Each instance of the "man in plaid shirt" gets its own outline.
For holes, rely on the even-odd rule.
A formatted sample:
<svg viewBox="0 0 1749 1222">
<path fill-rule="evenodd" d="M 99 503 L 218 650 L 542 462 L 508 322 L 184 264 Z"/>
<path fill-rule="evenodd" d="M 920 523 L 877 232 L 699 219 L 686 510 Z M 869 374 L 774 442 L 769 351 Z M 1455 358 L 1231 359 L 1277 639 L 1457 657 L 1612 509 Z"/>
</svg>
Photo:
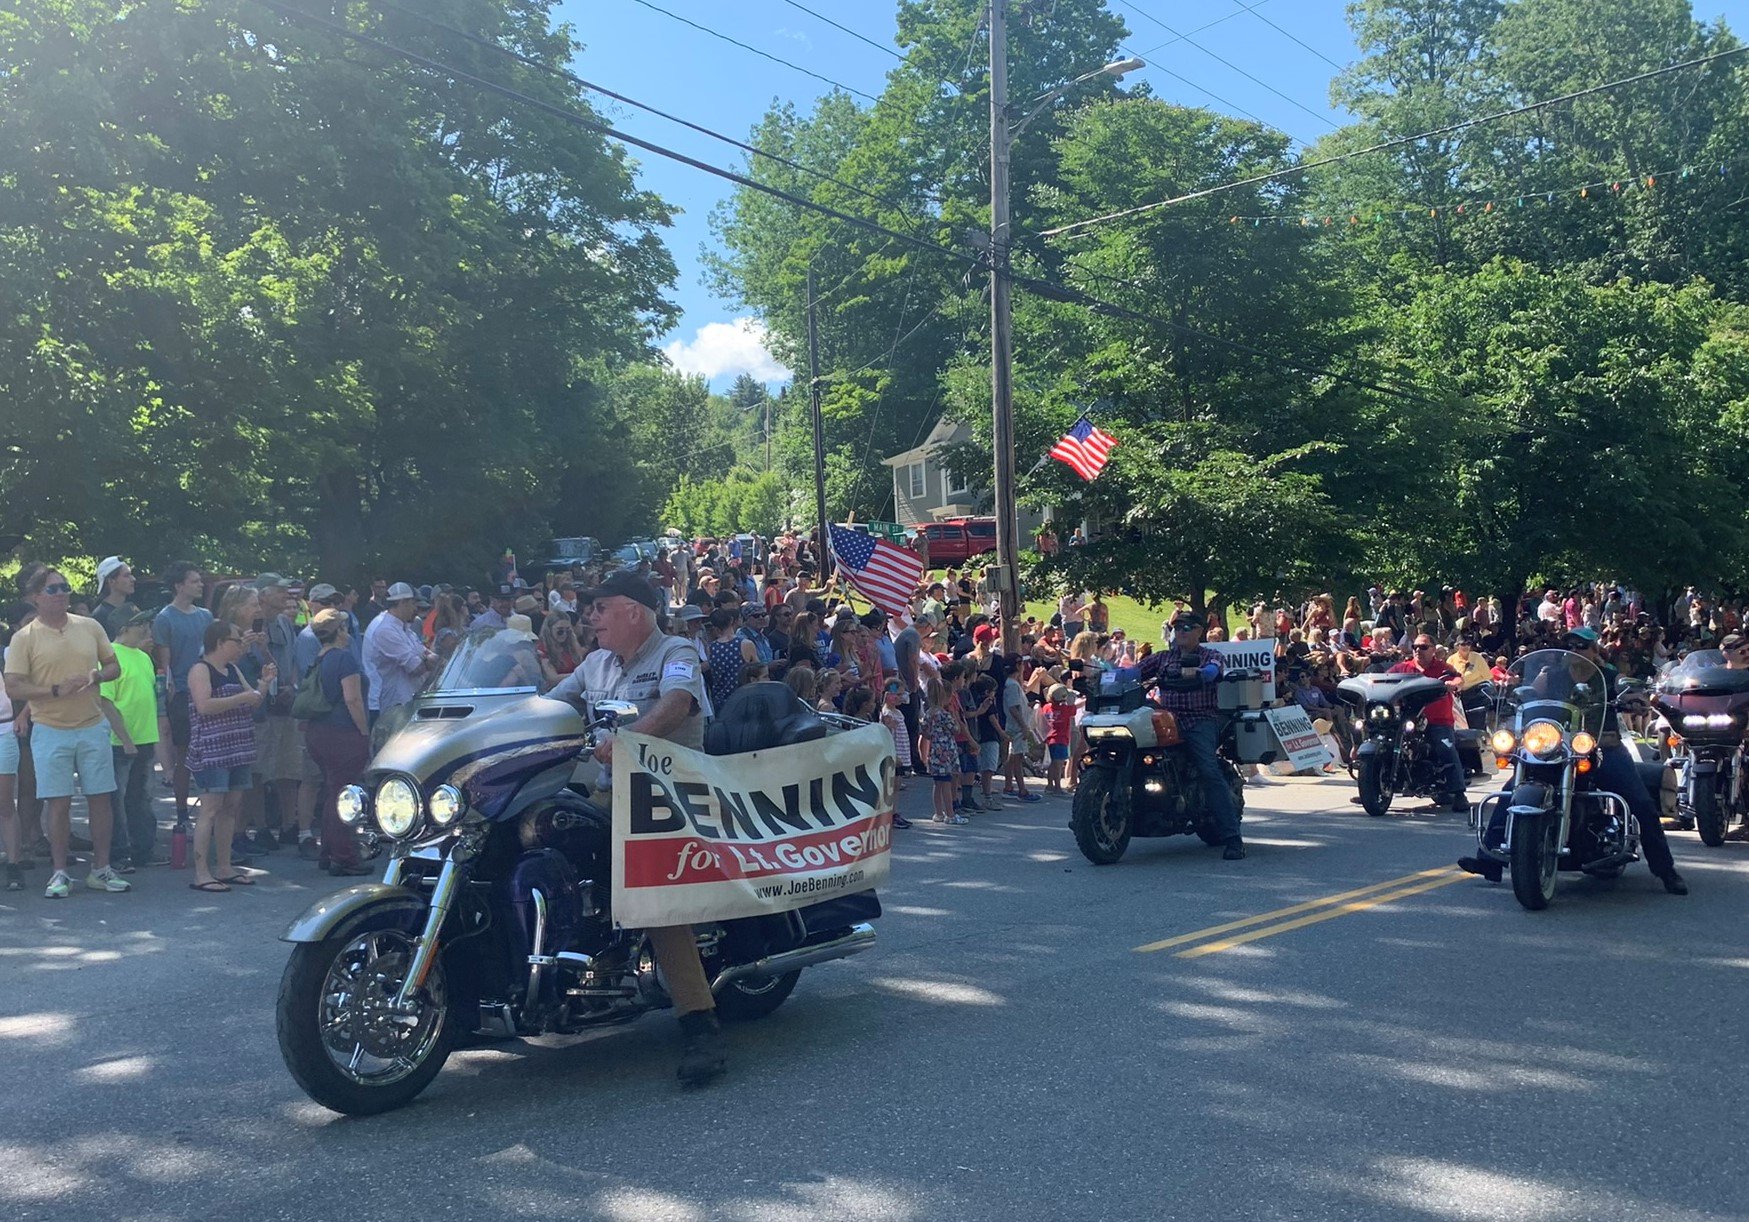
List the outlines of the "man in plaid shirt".
<svg viewBox="0 0 1749 1222">
<path fill-rule="evenodd" d="M 1228 775 L 1217 753 L 1225 718 L 1220 715 L 1216 690 L 1223 668 L 1220 655 L 1202 643 L 1204 624 L 1202 617 L 1187 610 L 1174 615 L 1170 623 L 1170 643 L 1166 649 L 1149 657 L 1141 667 L 1143 682 L 1156 681 L 1155 703 L 1176 715 L 1184 743 L 1201 780 L 1204 799 L 1215 822 L 1223 834 L 1223 859 L 1236 861 L 1246 856 L 1240 829 L 1240 815 L 1229 787 Z"/>
</svg>

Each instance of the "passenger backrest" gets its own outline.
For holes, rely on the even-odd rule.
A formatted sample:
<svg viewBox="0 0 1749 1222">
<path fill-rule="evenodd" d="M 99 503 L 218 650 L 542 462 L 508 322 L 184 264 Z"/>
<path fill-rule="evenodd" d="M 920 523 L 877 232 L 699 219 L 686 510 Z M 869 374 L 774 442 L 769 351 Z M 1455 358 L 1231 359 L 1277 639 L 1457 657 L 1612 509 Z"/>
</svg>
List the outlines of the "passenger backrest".
<svg viewBox="0 0 1749 1222">
<path fill-rule="evenodd" d="M 744 685 L 736 690 L 716 711 L 715 718 L 705 731 L 704 748 L 709 755 L 727 755 L 767 749 L 821 739 L 829 733 L 827 724 L 784 683 L 769 681 Z"/>
</svg>

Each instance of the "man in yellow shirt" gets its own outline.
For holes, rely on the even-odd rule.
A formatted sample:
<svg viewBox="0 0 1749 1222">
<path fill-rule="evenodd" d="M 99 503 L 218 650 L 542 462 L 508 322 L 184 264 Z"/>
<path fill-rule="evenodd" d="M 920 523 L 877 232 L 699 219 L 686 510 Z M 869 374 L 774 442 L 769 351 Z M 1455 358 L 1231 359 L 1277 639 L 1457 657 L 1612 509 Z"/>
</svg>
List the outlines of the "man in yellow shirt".
<svg viewBox="0 0 1749 1222">
<path fill-rule="evenodd" d="M 54 869 L 44 894 L 48 898 L 67 898 L 72 886 L 67 872 L 71 800 L 76 775 L 87 799 L 94 865 L 86 880 L 87 889 L 115 893 L 129 891 L 129 884 L 115 873 L 109 863 L 114 782 L 109 730 L 100 702 L 99 684 L 117 678 L 121 670 L 106 635 L 94 619 L 69 614 L 71 587 L 63 573 L 47 567 L 32 574 L 23 592 L 36 601 L 37 617 L 14 635 L 6 656 L 3 681 L 14 705 L 29 701 L 32 720 L 31 749 L 38 797 L 43 801 Z"/>
</svg>

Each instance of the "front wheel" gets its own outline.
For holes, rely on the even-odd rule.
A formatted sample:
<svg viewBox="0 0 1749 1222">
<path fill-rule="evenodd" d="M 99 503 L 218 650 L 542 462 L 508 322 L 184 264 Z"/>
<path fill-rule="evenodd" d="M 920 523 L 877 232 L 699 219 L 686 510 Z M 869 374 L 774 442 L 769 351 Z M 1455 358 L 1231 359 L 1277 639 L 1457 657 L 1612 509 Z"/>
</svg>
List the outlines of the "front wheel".
<svg viewBox="0 0 1749 1222">
<path fill-rule="evenodd" d="M 417 935 L 407 927 L 420 915 L 401 909 L 368 913 L 321 942 L 297 944 L 283 975 L 276 1010 L 277 1030 L 282 1057 L 295 1080 L 311 1098 L 329 1109 L 351 1115 L 371 1115 L 400 1107 L 418 1095 L 438 1074 L 456 1041 L 442 960 L 435 961 L 408 1011 L 398 1011 L 391 1005 L 412 961 Z"/>
<path fill-rule="evenodd" d="M 1546 909 L 1554 895 L 1561 845 L 1561 821 L 1558 812 L 1549 811 L 1541 815 L 1518 818 L 1512 830 L 1510 870 L 1514 895 L 1525 909 L 1535 911 Z"/>
<path fill-rule="evenodd" d="M 1358 771 L 1357 782 L 1362 806 L 1369 816 L 1377 817 L 1385 815 L 1388 811 L 1394 796 L 1391 780 L 1386 775 L 1386 761 L 1381 755 L 1369 755 L 1361 758 Z"/>
<path fill-rule="evenodd" d="M 1702 843 L 1709 847 L 1721 847 L 1724 842 L 1728 813 L 1719 801 L 1713 776 L 1700 776 L 1693 782 L 1692 807 L 1695 825 Z"/>
<path fill-rule="evenodd" d="M 1073 799 L 1071 825 L 1077 845 L 1087 860 L 1096 865 L 1114 864 L 1124 855 L 1131 837 L 1129 792 L 1127 785 L 1114 769 L 1103 767 L 1085 771 Z"/>
</svg>

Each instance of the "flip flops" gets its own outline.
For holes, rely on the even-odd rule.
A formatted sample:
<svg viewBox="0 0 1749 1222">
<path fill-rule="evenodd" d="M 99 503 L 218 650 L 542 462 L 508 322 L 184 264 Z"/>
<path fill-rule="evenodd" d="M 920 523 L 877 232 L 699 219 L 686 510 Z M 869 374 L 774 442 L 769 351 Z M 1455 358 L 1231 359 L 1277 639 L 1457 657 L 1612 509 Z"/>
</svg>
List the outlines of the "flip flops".
<svg viewBox="0 0 1749 1222">
<path fill-rule="evenodd" d="M 196 882 L 188 884 L 190 889 L 202 892 L 213 893 L 228 892 L 232 889 L 224 882 L 216 879 L 205 882 Z"/>
<path fill-rule="evenodd" d="M 217 879 L 219 883 L 234 886 L 254 886 L 256 881 L 253 877 L 241 874 L 233 876 Z"/>
</svg>

